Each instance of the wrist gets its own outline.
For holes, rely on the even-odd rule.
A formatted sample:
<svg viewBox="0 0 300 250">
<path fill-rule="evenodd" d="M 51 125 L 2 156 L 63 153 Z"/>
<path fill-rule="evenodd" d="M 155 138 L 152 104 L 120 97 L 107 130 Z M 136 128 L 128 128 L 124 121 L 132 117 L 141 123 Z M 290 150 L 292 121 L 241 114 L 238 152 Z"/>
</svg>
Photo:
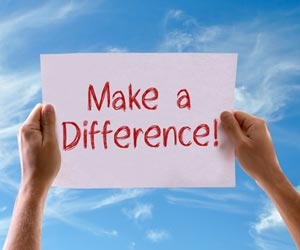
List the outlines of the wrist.
<svg viewBox="0 0 300 250">
<path fill-rule="evenodd" d="M 30 184 L 23 182 L 22 181 L 19 190 L 18 197 L 20 197 L 23 199 L 21 200 L 26 200 L 32 202 L 33 204 L 37 204 L 41 202 L 42 202 L 43 204 L 46 199 L 49 188 L 45 187 L 42 188 L 37 185 Z"/>
<path fill-rule="evenodd" d="M 276 167 L 274 167 L 272 172 L 268 173 L 269 174 L 265 177 L 267 178 L 261 178 L 256 180 L 257 184 L 268 194 L 274 194 L 282 192 L 280 191 L 287 189 L 285 188 L 291 186 L 291 185 L 287 178 L 282 171 L 279 166 L 278 164 Z"/>
</svg>

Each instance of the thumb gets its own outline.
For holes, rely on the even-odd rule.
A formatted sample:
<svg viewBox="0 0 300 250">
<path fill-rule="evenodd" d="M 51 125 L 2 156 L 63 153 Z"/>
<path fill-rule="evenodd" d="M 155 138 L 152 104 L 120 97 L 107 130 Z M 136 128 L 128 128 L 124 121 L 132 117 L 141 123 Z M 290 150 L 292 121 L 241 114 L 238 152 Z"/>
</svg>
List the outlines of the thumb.
<svg viewBox="0 0 300 250">
<path fill-rule="evenodd" d="M 45 104 L 42 108 L 41 113 L 41 129 L 43 138 L 43 142 L 48 142 L 46 141 L 52 140 L 56 138 L 56 122 L 55 111 L 53 106 L 49 104 Z"/>
<path fill-rule="evenodd" d="M 233 143 L 235 147 L 237 147 L 243 139 L 245 136 L 238 122 L 235 117 L 231 112 L 225 111 L 221 113 L 220 118 L 222 126 L 229 137 Z"/>
</svg>

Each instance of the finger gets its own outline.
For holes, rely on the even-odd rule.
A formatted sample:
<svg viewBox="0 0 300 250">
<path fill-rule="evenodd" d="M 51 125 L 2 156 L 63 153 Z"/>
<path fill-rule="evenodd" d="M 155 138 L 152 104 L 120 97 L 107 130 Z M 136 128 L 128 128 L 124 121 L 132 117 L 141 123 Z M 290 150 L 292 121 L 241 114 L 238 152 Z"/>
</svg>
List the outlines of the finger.
<svg viewBox="0 0 300 250">
<path fill-rule="evenodd" d="M 254 116 L 244 112 L 240 111 L 236 111 L 235 113 L 234 111 L 234 116 L 242 130 L 246 132 L 254 123 L 258 118 Z"/>
<path fill-rule="evenodd" d="M 33 128 L 36 129 L 40 129 L 40 122 L 41 116 L 42 104 L 37 104 L 33 109 L 25 121 L 24 124 L 28 125 Z"/>
<path fill-rule="evenodd" d="M 229 137 L 235 146 L 238 146 L 244 138 L 245 136 L 240 126 L 240 124 L 232 113 L 227 111 L 225 111 L 220 114 L 221 123 L 226 133 Z"/>
<path fill-rule="evenodd" d="M 49 104 L 45 104 L 42 108 L 41 113 L 41 124 L 43 137 L 43 141 L 47 141 L 52 140 L 56 138 L 56 128 L 55 130 L 56 122 L 55 111 L 53 106 Z"/>
</svg>

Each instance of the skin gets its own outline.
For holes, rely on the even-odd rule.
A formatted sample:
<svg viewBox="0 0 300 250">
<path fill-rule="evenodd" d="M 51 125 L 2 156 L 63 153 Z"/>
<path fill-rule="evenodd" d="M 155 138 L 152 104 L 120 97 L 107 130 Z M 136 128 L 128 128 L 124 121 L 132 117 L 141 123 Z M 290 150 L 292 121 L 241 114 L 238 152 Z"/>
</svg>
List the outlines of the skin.
<svg viewBox="0 0 300 250">
<path fill-rule="evenodd" d="M 227 112 L 223 112 L 220 117 L 223 128 L 234 144 L 236 157 L 244 171 L 257 182 L 258 185 L 262 188 L 272 201 L 278 210 L 297 246 L 300 250 L 300 196 L 289 181 L 282 171 L 278 161 L 272 141 L 265 121 L 261 119 L 243 112 L 238 111 L 233 113 Z"/>
<path fill-rule="evenodd" d="M 32 250 L 41 249 L 41 233 L 42 219 L 46 197 L 51 185 L 59 170 L 61 160 L 55 128 L 55 114 L 53 106 L 46 104 L 38 104 L 32 111 L 19 131 L 18 139 L 21 162 L 21 170 L 22 176 L 19 191 L 16 200 L 10 226 L 4 247 L 5 250 L 15 250 L 30 249 Z"/>
<path fill-rule="evenodd" d="M 55 129 L 55 114 L 54 109 L 51 105 L 45 104 L 46 105 L 38 104 L 33 110 L 19 131 L 19 148 L 21 161 L 22 177 L 19 192 L 16 200 L 11 223 L 4 247 L 4 250 L 41 249 L 41 229 L 44 206 L 47 194 L 52 183 L 60 168 L 61 159 Z M 234 144 L 236 157 L 247 174 L 252 177 L 271 199 L 277 208 L 286 224 L 298 248 L 300 249 L 300 196 L 285 176 L 280 167 L 266 123 L 261 119 L 239 111 L 232 113 L 225 111 L 220 116 L 222 126 Z"/>
</svg>

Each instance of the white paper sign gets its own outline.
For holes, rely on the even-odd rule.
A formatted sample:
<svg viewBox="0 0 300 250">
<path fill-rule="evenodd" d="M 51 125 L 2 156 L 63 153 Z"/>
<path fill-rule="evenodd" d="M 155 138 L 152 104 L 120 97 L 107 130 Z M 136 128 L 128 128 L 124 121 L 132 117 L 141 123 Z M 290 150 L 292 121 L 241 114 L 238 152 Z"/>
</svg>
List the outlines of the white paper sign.
<svg viewBox="0 0 300 250">
<path fill-rule="evenodd" d="M 112 53 L 100 53 L 98 54 L 75 54 L 41 55 L 41 63 L 43 102 L 53 104 L 56 110 L 59 141 L 62 155 L 62 167 L 54 183 L 57 186 L 80 188 L 117 187 L 222 187 L 235 186 L 234 158 L 233 148 L 219 124 L 219 115 L 224 110 L 233 110 L 237 58 L 236 54 L 165 53 Z"/>
</svg>

